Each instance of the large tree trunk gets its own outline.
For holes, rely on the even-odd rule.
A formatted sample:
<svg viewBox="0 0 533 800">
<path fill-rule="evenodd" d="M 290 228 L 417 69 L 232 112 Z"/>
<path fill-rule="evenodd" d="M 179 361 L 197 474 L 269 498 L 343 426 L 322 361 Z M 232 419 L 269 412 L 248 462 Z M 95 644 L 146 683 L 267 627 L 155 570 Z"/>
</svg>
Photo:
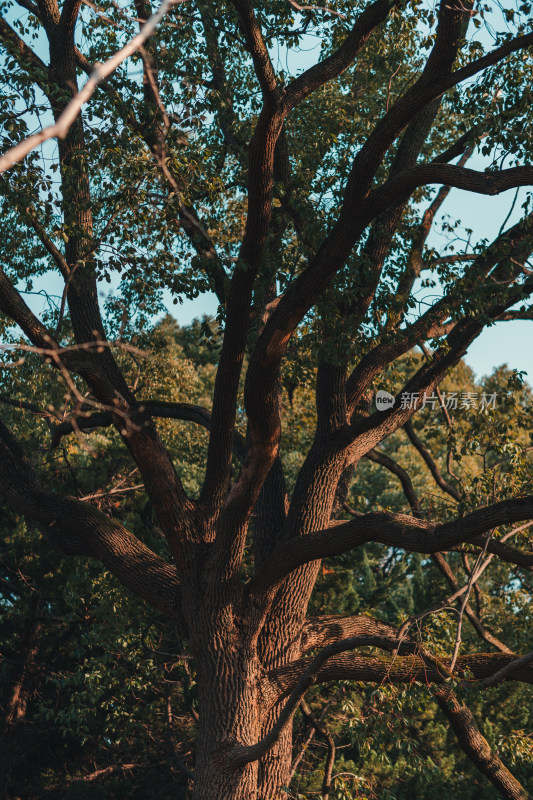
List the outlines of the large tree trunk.
<svg viewBox="0 0 533 800">
<path fill-rule="evenodd" d="M 258 694 L 259 678 L 259 668 L 256 659 L 247 659 L 238 644 L 233 646 L 227 641 L 223 647 L 222 637 L 214 636 L 213 640 L 217 645 L 198 665 L 198 680 L 200 715 L 193 800 L 255 800 L 257 796 L 257 764 L 253 763 L 237 769 L 230 767 L 227 757 L 229 748 L 236 744 L 248 745 L 256 742 L 260 735 L 259 700 Z"/>
<path fill-rule="evenodd" d="M 281 667 L 301 656 L 301 634 L 311 593 L 321 564 L 317 560 L 294 571 L 290 580 L 283 585 L 274 602 L 259 638 L 259 651 L 262 663 L 267 671 Z M 297 519 L 288 519 L 288 527 L 293 535 L 300 535 L 327 525 L 331 517 L 339 478 L 346 467 L 344 455 L 325 460 L 319 445 L 306 461 L 307 479 L 300 485 L 297 509 Z M 281 786 L 287 786 L 290 780 L 292 757 L 292 724 L 288 724 L 276 745 L 261 759 L 259 770 L 258 800 L 279 800 Z M 280 707 L 275 707 L 263 722 L 262 736 L 272 727 L 280 712 Z"/>
<path fill-rule="evenodd" d="M 278 800 L 285 795 L 280 793 L 281 788 L 288 785 L 290 778 L 290 771 L 292 760 L 292 722 L 286 726 L 278 741 L 261 760 L 259 766 L 257 800 Z M 268 716 L 264 727 L 266 732 L 272 727 L 279 712 L 277 708 L 274 713 Z"/>
<path fill-rule="evenodd" d="M 251 745 L 259 740 L 261 729 L 260 686 L 261 670 L 255 647 L 242 629 L 241 621 L 235 611 L 235 600 L 238 593 L 219 585 L 210 586 L 199 580 L 204 587 L 203 593 L 190 584 L 185 590 L 185 605 L 189 607 L 187 617 L 190 621 L 190 636 L 196 664 L 199 706 L 199 725 L 194 784 L 192 800 L 257 800 L 257 762 L 236 768 L 229 763 L 229 751 L 236 745 Z"/>
</svg>

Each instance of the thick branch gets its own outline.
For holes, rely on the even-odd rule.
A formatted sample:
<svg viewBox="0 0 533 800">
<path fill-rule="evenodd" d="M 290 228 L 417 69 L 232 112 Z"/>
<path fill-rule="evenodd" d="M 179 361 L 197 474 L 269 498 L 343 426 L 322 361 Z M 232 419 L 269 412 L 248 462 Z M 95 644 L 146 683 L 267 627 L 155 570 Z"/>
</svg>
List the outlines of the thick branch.
<svg viewBox="0 0 533 800">
<path fill-rule="evenodd" d="M 27 70 L 31 79 L 35 81 L 46 94 L 49 92 L 48 77 L 48 68 L 43 62 L 8 23 L 3 17 L 0 17 L 0 40 L 6 49 L 17 61 L 23 69 Z"/>
<path fill-rule="evenodd" d="M 371 220 L 379 213 L 405 197 L 406 192 L 397 191 L 395 196 L 378 191 L 366 198 L 376 171 L 389 146 L 418 111 L 441 94 L 436 87 L 450 88 L 456 79 L 462 79 L 492 63 L 488 60 L 480 60 L 469 65 L 470 72 L 461 70 L 441 80 L 435 78 L 436 65 L 449 53 L 450 43 L 443 40 L 442 52 L 428 63 L 428 70 L 424 79 L 401 99 L 377 127 L 354 161 L 340 216 L 310 264 L 292 284 L 278 303 L 258 341 L 250 362 L 245 388 L 245 403 L 252 430 L 257 429 L 257 456 L 245 478 L 249 484 L 259 484 L 265 473 L 261 462 L 269 462 L 268 447 L 274 454 L 279 440 L 279 410 L 276 403 L 271 402 L 274 386 L 279 377 L 279 366 L 292 333 L 336 272 L 347 259 L 355 243 Z M 503 171 L 499 177 L 482 176 L 478 183 L 484 191 L 501 191 L 507 183 L 526 182 L 525 173 Z M 453 170 L 462 169 L 440 164 L 426 166 L 428 170 L 442 171 L 439 175 L 444 183 L 454 185 Z M 460 35 L 464 6 L 454 2 L 451 13 L 458 17 L 452 24 Z M 406 175 L 416 174 L 416 180 L 411 179 L 415 189 L 421 176 L 419 167 L 404 173 L 391 181 L 402 182 Z M 517 48 L 531 44 L 530 38 L 524 37 L 513 44 Z M 498 48 L 496 60 L 511 50 Z M 525 167 L 529 180 L 532 173 Z M 478 335 L 472 327 L 472 336 Z"/>
<path fill-rule="evenodd" d="M 124 586 L 168 615 L 175 617 L 178 613 L 178 598 L 179 584 L 175 568 L 155 554 L 123 526 L 107 517 L 89 504 L 44 491 L 39 484 L 36 476 L 22 449 L 4 425 L 0 421 L 0 490 L 9 502 L 23 514 L 38 524 L 52 544 L 65 554 L 90 556 L 104 564 Z"/>
<path fill-rule="evenodd" d="M 501 560 L 521 567 L 529 570 L 533 569 L 533 552 L 525 552 L 518 550 L 491 538 L 487 547 L 487 552 L 494 554 Z M 482 548 L 485 546 L 486 536 L 473 538 L 470 543 L 477 545 Z"/>
<path fill-rule="evenodd" d="M 59 21 L 59 27 L 61 28 L 65 35 L 69 36 L 73 33 L 81 5 L 82 0 L 64 0 Z"/>
<path fill-rule="evenodd" d="M 265 104 L 276 103 L 276 89 L 277 83 L 275 74 L 266 45 L 263 38 L 261 30 L 254 12 L 253 4 L 248 0 L 233 0 L 233 4 L 238 12 L 248 51 L 251 55 L 258 80 L 262 91 Z"/>
<path fill-rule="evenodd" d="M 246 746 L 240 745 L 233 747 L 228 756 L 230 762 L 233 767 L 239 767 L 259 759 L 275 744 L 285 727 L 292 718 L 300 702 L 308 688 L 315 683 L 319 674 L 325 663 L 334 656 L 356 647 L 373 646 L 381 647 L 382 643 L 379 637 L 356 636 L 337 642 L 322 649 L 312 660 L 308 660 L 288 699 L 277 720 L 268 734 L 261 740 L 254 745 Z"/>
<path fill-rule="evenodd" d="M 496 685 L 504 680 L 512 678 L 513 674 L 521 668 L 531 664 L 533 661 L 533 650 L 527 654 L 510 662 L 502 667 L 495 673 L 484 679 L 483 684 L 485 688 Z"/>
<path fill-rule="evenodd" d="M 306 622 L 302 631 L 301 652 L 305 653 L 316 648 L 326 646 L 350 637 L 389 637 L 392 641 L 397 635 L 396 628 L 367 615 L 325 615 L 310 618 Z"/>
<path fill-rule="evenodd" d="M 444 684 L 450 679 L 446 668 L 448 661 L 441 658 L 443 669 L 428 663 L 427 659 L 414 655 L 397 656 L 393 658 L 383 656 L 361 655 L 354 653 L 343 653 L 327 659 L 316 673 L 316 683 L 324 683 L 332 681 L 347 680 L 374 683 L 403 683 Z M 455 671 L 456 675 L 472 674 L 476 681 L 482 681 L 517 659 L 513 655 L 480 653 L 458 657 Z M 271 682 L 276 691 L 272 698 L 273 705 L 285 697 L 300 683 L 309 670 L 313 660 L 307 657 L 272 671 L 269 676 Z M 529 664 L 516 669 L 507 679 L 533 684 L 533 669 Z"/>
<path fill-rule="evenodd" d="M 401 174 L 392 177 L 380 187 L 370 194 L 367 201 L 372 210 L 372 214 L 378 213 L 382 207 L 388 207 L 392 202 L 401 200 L 410 196 L 417 187 L 432 184 L 439 184 L 485 195 L 495 196 L 509 189 L 533 184 L 533 166 L 522 166 L 491 172 L 482 172 L 455 165 L 436 163 L 420 165 Z"/>
<path fill-rule="evenodd" d="M 48 33 L 59 23 L 60 13 L 57 0 L 37 0 L 37 3 L 39 11 L 39 17 Z"/>
<path fill-rule="evenodd" d="M 402 0 L 377 0 L 360 14 L 353 27 L 341 46 L 330 56 L 307 70 L 295 79 L 286 89 L 282 100 L 284 108 L 287 113 L 299 103 L 321 86 L 342 74 L 353 62 L 358 53 L 366 43 L 371 34 L 380 24 L 386 20 L 391 10 L 400 4 Z"/>
<path fill-rule="evenodd" d="M 341 554 L 370 541 L 377 542 L 412 552 L 430 553 L 445 550 L 462 542 L 475 540 L 480 535 L 499 526 L 533 518 L 533 496 L 502 501 L 496 504 L 478 509 L 453 522 L 437 524 L 405 515 L 382 512 L 371 513 L 306 536 L 292 539 L 280 545 L 262 569 L 252 580 L 249 587 L 251 594 L 263 593 L 278 585 L 282 579 L 299 566 L 312 561 Z"/>
</svg>

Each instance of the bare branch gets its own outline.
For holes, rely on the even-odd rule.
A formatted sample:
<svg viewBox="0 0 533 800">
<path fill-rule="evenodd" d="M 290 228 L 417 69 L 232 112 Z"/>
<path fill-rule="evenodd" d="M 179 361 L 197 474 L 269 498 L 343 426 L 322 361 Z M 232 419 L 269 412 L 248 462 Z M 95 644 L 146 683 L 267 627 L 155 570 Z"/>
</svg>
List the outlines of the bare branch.
<svg viewBox="0 0 533 800">
<path fill-rule="evenodd" d="M 26 209 L 26 215 L 30 224 L 40 240 L 53 259 L 55 263 L 68 285 L 71 271 L 64 256 L 47 234 L 45 229 L 35 217 L 31 208 Z"/>
<path fill-rule="evenodd" d="M 154 400 L 139 400 L 133 414 L 136 425 L 151 417 L 164 418 L 193 422 L 207 430 L 211 429 L 211 415 L 209 410 L 201 406 L 192 404 Z M 113 414 L 107 411 L 102 411 L 86 415 L 81 414 L 72 419 L 65 420 L 54 427 L 52 435 L 52 448 L 56 449 L 62 437 L 78 430 L 93 430 L 114 424 Z M 244 460 L 246 453 L 246 441 L 239 433 L 235 432 L 234 444 L 235 448 L 235 453 L 240 460 Z M 127 424 L 127 418 L 123 421 Z M 14 404 L 19 402 L 14 400 Z"/>
<path fill-rule="evenodd" d="M 300 706 L 303 716 L 307 719 L 320 737 L 326 741 L 328 750 L 324 770 L 324 776 L 322 786 L 322 800 L 328 800 L 331 787 L 332 773 L 335 760 L 335 746 L 333 736 L 326 728 L 322 726 L 312 713 L 310 708 L 304 698 L 301 699 Z"/>
<path fill-rule="evenodd" d="M 422 457 L 428 468 L 437 486 L 453 498 L 458 502 L 461 500 L 461 494 L 457 489 L 445 481 L 437 465 L 428 449 L 414 431 L 413 425 L 410 419 L 403 427 L 413 445 Z"/>
<path fill-rule="evenodd" d="M 372 461 L 384 467 L 390 472 L 399 478 L 404 494 L 415 516 L 421 516 L 421 510 L 420 502 L 415 492 L 412 482 L 408 473 L 400 465 L 387 455 L 378 449 L 373 449 L 364 455 L 368 460 Z"/>
<path fill-rule="evenodd" d="M 480 570 L 483 563 L 491 535 L 488 536 L 485 545 L 478 556 L 473 569 L 469 577 L 459 611 L 456 634 L 450 667 L 450 671 L 453 673 L 457 660 L 459 654 L 462 637 L 462 627 L 465 609 L 469 599 L 472 588 L 480 576 Z"/>
<path fill-rule="evenodd" d="M 478 635 L 488 643 L 494 646 L 501 652 L 512 653 L 510 649 L 485 627 L 479 618 L 474 612 L 470 604 L 467 602 L 464 607 L 464 611 Z M 459 582 L 442 554 L 438 553 L 432 555 L 433 561 L 444 576 L 450 587 L 455 593 L 460 589 Z M 487 539 L 487 546 L 491 540 Z"/>
<path fill-rule="evenodd" d="M 305 11 L 322 11 L 328 13 L 341 19 L 345 20 L 347 19 L 346 15 L 342 14 L 342 13 L 330 8 L 322 6 L 310 5 L 302 6 L 297 3 L 296 0 L 287 0 L 296 10 L 300 12 Z"/>
<path fill-rule="evenodd" d="M 31 136 L 11 148 L 0 157 L 0 173 L 5 171 L 21 160 L 33 149 L 43 142 L 53 138 L 65 138 L 70 127 L 77 117 L 82 107 L 90 98 L 99 84 L 109 75 L 124 61 L 137 50 L 142 43 L 153 33 L 170 7 L 174 4 L 185 0 L 164 0 L 157 11 L 146 23 L 141 32 L 131 39 L 129 43 L 116 53 L 106 63 L 95 65 L 91 76 L 77 95 L 70 101 L 54 124 Z"/>
</svg>

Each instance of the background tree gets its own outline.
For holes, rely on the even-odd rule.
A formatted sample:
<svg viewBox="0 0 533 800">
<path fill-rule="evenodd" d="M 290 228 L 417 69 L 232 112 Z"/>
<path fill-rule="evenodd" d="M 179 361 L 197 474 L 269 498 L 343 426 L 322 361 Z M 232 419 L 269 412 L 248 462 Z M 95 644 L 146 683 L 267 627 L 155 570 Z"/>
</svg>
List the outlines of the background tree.
<svg viewBox="0 0 533 800">
<path fill-rule="evenodd" d="M 97 560 L 129 590 L 166 616 L 195 667 L 198 709 L 192 798 L 277 798 L 291 776 L 293 716 L 309 686 L 338 680 L 390 686 L 425 684 L 468 757 L 504 797 L 525 798 L 528 792 L 506 766 L 457 691 L 478 698 L 507 682 L 530 684 L 533 670 L 521 626 L 508 625 L 506 641 L 490 628 L 482 612 L 482 590 L 516 596 L 519 609 L 529 597 L 527 524 L 533 516 L 527 445 L 517 433 L 509 443 L 508 418 L 486 408 L 474 420 L 465 443 L 448 411 L 446 440 L 436 431 L 436 444 L 447 451 L 447 478 L 419 435 L 423 396 L 431 398 L 475 338 L 494 321 L 530 317 L 532 227 L 528 200 L 517 223 L 506 221 L 493 241 L 435 252 L 427 237 L 450 186 L 490 195 L 533 182 L 528 123 L 532 33 L 527 31 L 530 6 L 487 8 L 453 1 L 432 7 L 382 0 L 363 6 L 297 9 L 287 2 L 256 6 L 240 1 L 225 5 L 182 4 L 169 14 L 157 37 L 139 50 L 137 69 L 121 66 L 53 150 L 46 146 L 6 173 L 2 186 L 7 235 L 3 239 L 0 296 L 11 391 L 3 402 L 48 420 L 56 450 L 75 434 L 93 440 L 113 428 L 106 478 L 98 463 L 96 497 L 76 498 L 76 473 L 53 472 L 25 454 L 11 411 L 1 429 L 0 485 L 11 509 L 36 525 L 54 549 Z M 100 10 L 24 0 L 22 17 L 7 8 L 0 30 L 5 51 L 4 80 L 10 87 L 2 110 L 6 148 L 51 114 L 57 120 L 76 91 L 78 75 L 113 52 L 152 11 L 140 1 L 133 12 L 111 4 Z M 143 328 L 158 309 L 163 290 L 189 298 L 212 289 L 220 302 L 217 325 L 203 324 L 202 334 L 217 358 L 201 361 L 182 385 L 160 384 L 144 355 Z M 7 736 L 16 747 L 15 705 L 23 716 L 21 674 L 32 674 L 44 598 L 31 599 L 6 708 Z M 352 607 L 345 586 L 342 616 L 317 603 L 321 559 L 338 556 L 349 563 L 364 606 Z M 386 454 L 403 430 L 442 493 L 429 503 L 401 464 Z M 109 485 L 119 458 L 119 487 L 136 469 L 146 501 L 142 515 L 114 512 Z M 21 296 L 53 266 L 65 283 L 59 304 L 37 316 Z M 369 492 L 362 465 L 369 460 L 398 479 L 406 495 L 402 513 L 384 501 L 384 488 Z M 167 418 L 195 423 L 207 432 L 191 461 L 158 421 Z M 321 38 L 320 62 L 293 77 L 287 57 L 313 34 Z M 332 739 L 305 701 L 301 709 L 329 750 L 322 795 L 331 794 Z M 416 295 L 426 280 L 437 281 L 441 296 L 420 311 Z M 384 412 L 372 406 L 373 391 L 384 386 L 395 392 L 396 403 Z M 485 172 L 464 166 L 480 147 L 493 161 Z M 459 622 L 443 624 L 438 610 L 459 598 Z M 483 456 L 481 473 L 459 474 L 452 464 L 477 458 Z M 106 279 L 116 287 L 101 313 L 97 284 Z M 419 576 L 438 568 L 449 595 Z M 530 425 L 528 407 L 517 413 L 515 427 Z M 483 569 L 484 581 L 475 608 L 471 595 Z M 305 390 L 305 409 L 293 407 L 299 385 Z M 483 642 L 465 636 L 465 616 Z M 32 367 L 28 392 L 14 391 Z M 387 585 L 403 583 L 387 607 Z M 302 432 L 296 444 L 291 423 L 299 417 Z M 276 49 L 286 57 L 285 69 L 271 59 Z M 485 572 L 494 562 L 501 571 L 489 581 Z M 10 536 L 21 523 L 10 517 Z M 191 336 L 181 346 L 192 355 Z"/>
</svg>

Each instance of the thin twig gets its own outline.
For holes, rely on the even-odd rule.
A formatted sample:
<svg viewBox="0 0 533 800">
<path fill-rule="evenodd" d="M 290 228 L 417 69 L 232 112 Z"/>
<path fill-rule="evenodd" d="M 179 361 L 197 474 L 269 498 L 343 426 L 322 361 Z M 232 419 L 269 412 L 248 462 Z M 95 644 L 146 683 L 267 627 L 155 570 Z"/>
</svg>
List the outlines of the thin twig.
<svg viewBox="0 0 533 800">
<path fill-rule="evenodd" d="M 330 14 L 339 18 L 343 20 L 347 20 L 347 16 L 342 13 L 326 7 L 315 5 L 310 5 L 302 6 L 298 4 L 295 0 L 287 0 L 296 10 L 300 12 L 307 11 L 322 11 Z"/>
<path fill-rule="evenodd" d="M 95 63 L 92 73 L 78 94 L 75 95 L 62 112 L 56 123 L 43 129 L 38 133 L 30 136 L 8 150 L 0 159 L 0 174 L 20 161 L 32 150 L 40 144 L 52 138 L 65 138 L 70 128 L 76 119 L 82 107 L 89 100 L 99 84 L 112 73 L 151 36 L 171 6 L 177 3 L 185 2 L 185 0 L 163 0 L 159 8 L 147 21 L 139 33 L 105 63 Z"/>
<path fill-rule="evenodd" d="M 453 672 L 459 653 L 460 646 L 462 639 L 462 626 L 465 609 L 469 599 L 472 588 L 475 582 L 479 578 L 481 573 L 478 573 L 478 568 L 481 564 L 486 554 L 489 543 L 491 539 L 491 534 L 486 539 L 483 548 L 479 554 L 471 574 L 469 578 L 459 612 L 457 628 L 453 654 L 450 666 L 450 671 Z"/>
</svg>

